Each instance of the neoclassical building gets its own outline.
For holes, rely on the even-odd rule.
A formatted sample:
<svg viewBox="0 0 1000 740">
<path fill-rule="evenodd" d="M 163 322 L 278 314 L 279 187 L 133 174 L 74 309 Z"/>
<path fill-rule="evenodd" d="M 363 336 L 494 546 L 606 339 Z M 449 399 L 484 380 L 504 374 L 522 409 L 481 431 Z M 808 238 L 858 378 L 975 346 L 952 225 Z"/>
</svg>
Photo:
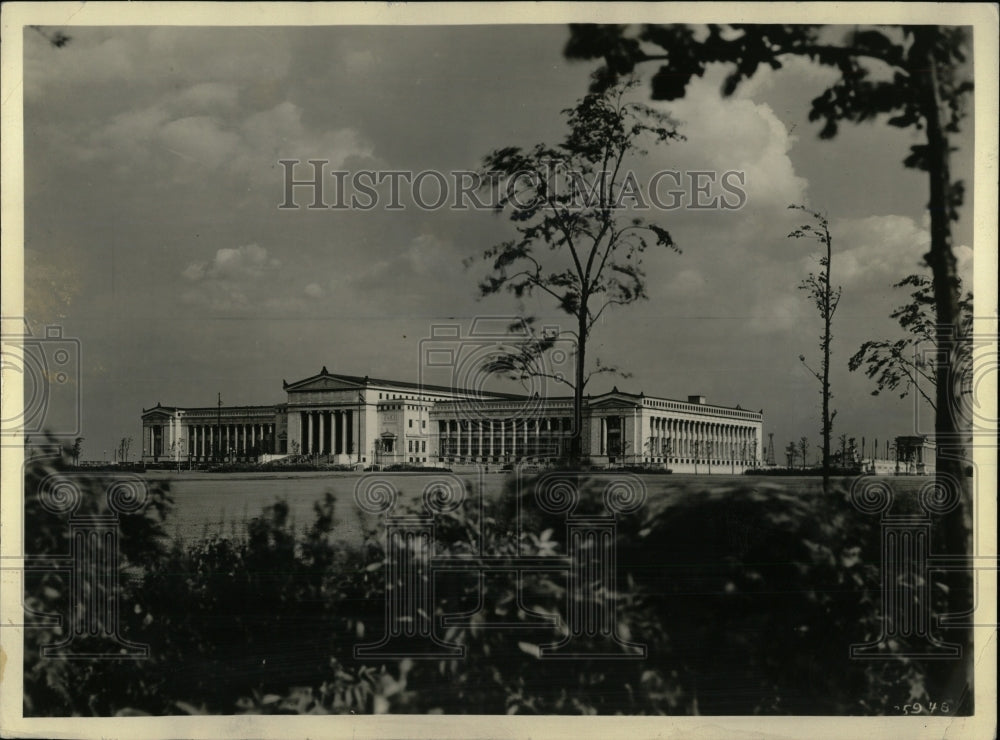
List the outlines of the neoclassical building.
<svg viewBox="0 0 1000 740">
<path fill-rule="evenodd" d="M 553 462 L 566 455 L 573 432 L 573 398 L 496 393 L 332 373 L 324 367 L 317 375 L 291 383 L 283 382 L 286 402 L 270 406 L 222 406 L 187 408 L 157 405 L 142 412 L 143 460 L 150 463 L 264 459 L 289 455 L 310 455 L 329 463 L 364 466 L 409 463 L 431 466 L 501 465 L 524 461 Z M 761 464 L 763 412 L 708 404 L 703 396 L 691 396 L 685 401 L 615 390 L 586 398 L 583 425 L 584 454 L 593 465 L 646 465 L 670 468 L 676 472 L 738 473 Z"/>
</svg>

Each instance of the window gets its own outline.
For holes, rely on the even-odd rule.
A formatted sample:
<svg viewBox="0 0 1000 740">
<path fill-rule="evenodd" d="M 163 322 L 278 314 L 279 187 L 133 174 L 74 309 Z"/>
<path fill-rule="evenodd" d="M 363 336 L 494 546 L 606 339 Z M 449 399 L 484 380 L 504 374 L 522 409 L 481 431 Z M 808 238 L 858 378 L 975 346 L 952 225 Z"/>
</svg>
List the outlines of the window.
<svg viewBox="0 0 1000 740">
<path fill-rule="evenodd" d="M 421 426 L 422 428 L 426 428 L 426 420 L 422 420 L 421 422 Z"/>
<path fill-rule="evenodd" d="M 408 452 L 412 453 L 413 451 L 413 440 L 408 440 Z"/>
<path fill-rule="evenodd" d="M 421 441 L 421 452 L 426 452 L 426 441 Z"/>
<path fill-rule="evenodd" d="M 412 428 L 413 424 L 413 420 L 409 418 L 408 423 L 408 427 L 411 428 Z"/>
</svg>

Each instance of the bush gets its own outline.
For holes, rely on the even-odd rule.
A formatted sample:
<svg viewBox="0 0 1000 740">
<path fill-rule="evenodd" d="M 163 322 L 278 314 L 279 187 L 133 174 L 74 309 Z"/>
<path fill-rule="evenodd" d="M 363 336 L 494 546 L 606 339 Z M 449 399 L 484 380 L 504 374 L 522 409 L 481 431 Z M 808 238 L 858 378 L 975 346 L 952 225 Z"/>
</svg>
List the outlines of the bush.
<svg viewBox="0 0 1000 740">
<path fill-rule="evenodd" d="M 354 645 L 376 641 L 385 632 L 385 556 L 380 527 L 366 529 L 361 547 L 338 545 L 332 493 L 316 504 L 313 524 L 296 533 L 283 501 L 268 507 L 249 523 L 245 540 L 210 539 L 190 546 L 159 547 L 161 506 L 121 523 L 128 565 L 140 573 L 122 584 L 124 637 L 150 645 L 150 658 L 137 661 L 56 661 L 39 659 L 37 635 L 26 648 L 25 713 L 39 715 L 100 714 L 403 712 L 589 714 L 895 714 L 894 706 L 929 698 L 925 685 L 942 666 L 900 658 L 872 663 L 847 660 L 847 645 L 871 638 L 879 629 L 879 521 L 855 512 L 841 491 L 830 497 L 762 482 L 707 488 L 683 481 L 617 523 L 618 607 L 614 617 L 618 635 L 647 646 L 648 658 L 539 660 L 539 646 L 564 637 L 567 577 L 556 571 L 517 576 L 509 571 L 489 573 L 482 588 L 475 572 L 439 576 L 435 615 L 468 613 L 469 625 L 441 631 L 445 641 L 466 647 L 465 659 L 366 661 L 353 659 Z M 467 557 L 566 554 L 566 518 L 535 506 L 532 481 L 517 489 L 512 479 L 504 496 L 483 505 L 468 495 L 460 508 L 436 517 L 435 553 Z M 576 515 L 602 513 L 601 487 L 582 472 L 573 476 L 581 496 Z M 41 515 L 32 527 L 31 545 L 39 552 L 56 551 L 66 543 L 53 533 L 58 526 Z M 29 502 L 36 491 L 40 470 L 29 472 Z M 57 598 L 30 603 L 58 612 Z M 47 583 L 32 583 L 28 596 L 35 599 Z M 545 615 L 556 618 L 556 625 L 536 623 Z M 520 510 L 522 536 L 515 540 Z"/>
</svg>

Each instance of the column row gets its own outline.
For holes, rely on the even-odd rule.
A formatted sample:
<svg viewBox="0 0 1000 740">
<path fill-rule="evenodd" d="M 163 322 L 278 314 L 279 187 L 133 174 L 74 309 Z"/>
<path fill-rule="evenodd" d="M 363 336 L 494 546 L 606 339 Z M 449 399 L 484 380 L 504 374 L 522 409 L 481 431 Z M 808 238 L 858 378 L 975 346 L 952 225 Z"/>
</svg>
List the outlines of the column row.
<svg viewBox="0 0 1000 740">
<path fill-rule="evenodd" d="M 558 457 L 561 453 L 565 438 L 573 426 L 571 419 L 558 417 L 547 417 L 522 420 L 451 420 L 439 422 L 439 455 L 444 458 L 501 459 L 539 457 Z"/>
<path fill-rule="evenodd" d="M 668 458 L 672 460 L 696 460 L 752 463 L 756 462 L 758 453 L 758 441 L 757 428 L 752 426 L 695 420 L 688 420 L 665 417 L 651 417 L 650 422 L 648 447 L 650 456 Z"/>
<path fill-rule="evenodd" d="M 266 454 L 275 452 L 275 425 L 271 423 L 225 423 L 221 424 L 187 425 L 187 439 L 183 441 L 186 448 L 186 454 L 196 459 L 212 459 L 233 456 L 247 456 L 253 454 Z"/>
<path fill-rule="evenodd" d="M 318 410 L 312 411 L 300 412 L 301 434 L 301 454 L 354 454 L 356 447 L 355 443 L 356 429 L 354 412 L 350 410 Z"/>
</svg>

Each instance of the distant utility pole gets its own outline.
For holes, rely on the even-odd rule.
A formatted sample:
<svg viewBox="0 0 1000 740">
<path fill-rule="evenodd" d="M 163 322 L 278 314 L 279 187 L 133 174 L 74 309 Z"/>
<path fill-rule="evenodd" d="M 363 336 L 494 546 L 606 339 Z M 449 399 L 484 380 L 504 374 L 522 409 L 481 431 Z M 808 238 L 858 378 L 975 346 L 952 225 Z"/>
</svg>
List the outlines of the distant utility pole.
<svg viewBox="0 0 1000 740">
<path fill-rule="evenodd" d="M 775 455 L 773 441 L 773 433 L 769 433 L 769 440 L 767 454 L 767 459 L 766 461 L 769 466 L 776 466 Z"/>
</svg>

